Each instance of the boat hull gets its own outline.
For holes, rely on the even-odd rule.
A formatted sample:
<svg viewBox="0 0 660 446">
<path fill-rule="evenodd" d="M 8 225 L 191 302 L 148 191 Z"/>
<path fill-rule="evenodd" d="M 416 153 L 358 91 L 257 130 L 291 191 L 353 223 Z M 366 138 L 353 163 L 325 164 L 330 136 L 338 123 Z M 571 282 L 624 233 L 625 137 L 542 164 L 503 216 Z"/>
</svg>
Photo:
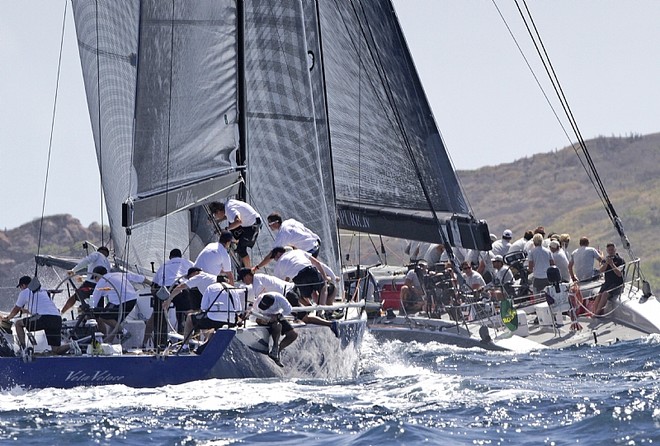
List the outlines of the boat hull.
<svg viewBox="0 0 660 446">
<path fill-rule="evenodd" d="M 149 388 L 215 378 L 269 378 L 280 377 L 326 379 L 342 379 L 357 376 L 360 346 L 366 327 L 366 318 L 339 322 L 339 339 L 327 327 L 308 325 L 295 326 L 300 337 L 280 355 L 285 367 L 279 367 L 268 355 L 257 351 L 270 338 L 267 329 L 260 327 L 252 327 L 245 329 L 222 329 L 217 331 L 200 354 L 164 355 L 142 354 L 130 354 L 107 356 L 34 356 L 32 362 L 26 362 L 20 357 L 0 358 L 0 388 L 66 388 L 118 384 L 139 388 Z"/>
<path fill-rule="evenodd" d="M 495 315 L 492 320 L 463 323 L 458 325 L 445 314 L 438 320 L 421 316 L 399 316 L 389 319 L 380 316 L 370 321 L 369 330 L 376 339 L 383 341 L 399 340 L 403 342 L 415 341 L 423 343 L 436 342 L 464 348 L 481 348 L 489 350 L 528 351 L 549 348 L 563 348 L 582 345 L 608 345 L 616 342 L 640 339 L 654 333 L 660 333 L 660 303 L 654 295 L 646 299 L 640 297 L 639 292 L 628 294 L 624 292 L 622 296 L 610 302 L 603 317 L 579 316 L 576 321 L 571 321 L 568 315 L 559 313 L 555 324 L 544 324 L 534 305 L 518 312 L 518 318 L 525 324 L 524 329 L 517 333 L 507 330 Z M 487 336 L 482 335 L 485 329 L 487 329 Z"/>
<path fill-rule="evenodd" d="M 235 330 L 218 330 L 202 355 L 137 355 L 133 354 L 106 356 L 34 356 L 32 361 L 26 362 L 20 357 L 0 358 L 0 388 L 12 388 L 17 386 L 25 388 L 70 388 L 80 386 L 91 386 L 115 384 L 121 384 L 131 387 L 145 388 L 176 384 L 210 378 L 212 369 L 235 337 Z"/>
</svg>

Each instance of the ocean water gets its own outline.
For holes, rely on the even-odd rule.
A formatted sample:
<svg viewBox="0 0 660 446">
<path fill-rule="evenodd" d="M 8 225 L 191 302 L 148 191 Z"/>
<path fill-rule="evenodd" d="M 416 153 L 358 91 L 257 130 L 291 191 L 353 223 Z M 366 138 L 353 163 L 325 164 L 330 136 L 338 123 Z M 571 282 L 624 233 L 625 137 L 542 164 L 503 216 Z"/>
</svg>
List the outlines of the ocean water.
<svg viewBox="0 0 660 446">
<path fill-rule="evenodd" d="M 606 347 L 595 346 L 520 354 L 458 349 L 442 345 L 393 342 L 380 344 L 367 334 L 364 341 L 360 375 L 354 380 L 335 382 L 311 380 L 211 380 L 153 389 L 133 389 L 122 386 L 112 386 L 66 390 L 52 389 L 26 391 L 21 389 L 0 391 L 0 444 L 66 445 L 87 444 L 221 445 L 240 444 L 321 445 L 410 445 L 421 444 L 454 445 L 643 445 L 660 443 L 659 359 L 660 335 Z"/>
</svg>

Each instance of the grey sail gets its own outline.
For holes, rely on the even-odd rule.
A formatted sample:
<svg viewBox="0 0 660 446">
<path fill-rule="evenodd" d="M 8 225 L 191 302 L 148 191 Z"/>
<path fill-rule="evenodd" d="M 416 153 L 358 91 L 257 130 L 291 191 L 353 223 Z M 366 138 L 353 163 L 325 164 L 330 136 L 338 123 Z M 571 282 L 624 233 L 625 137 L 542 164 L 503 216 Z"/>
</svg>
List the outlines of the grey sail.
<svg viewBox="0 0 660 446">
<path fill-rule="evenodd" d="M 303 223 L 321 237 L 323 244 L 320 257 L 337 272 L 339 265 L 338 242 L 330 157 L 323 92 L 321 66 L 313 63 L 312 58 L 319 59 L 316 2 L 252 0 L 245 2 L 245 64 L 247 123 L 247 199 L 264 218 L 272 211 L 278 211 L 286 218 L 293 218 Z M 271 247 L 273 239 L 267 229 L 263 228 L 256 249 L 262 257 Z"/>
<path fill-rule="evenodd" d="M 479 224 L 469 216 L 470 212 L 427 101 L 390 0 L 363 2 L 335 1 L 319 2 L 334 174 L 340 227 L 348 229 L 435 242 L 440 242 L 439 223 L 444 227 L 445 235 L 452 239 L 451 225 L 445 225 L 446 218 L 456 214 L 461 216 L 463 225 L 468 231 L 463 238 L 466 245 L 468 237 L 474 243 L 481 237 Z"/>
<path fill-rule="evenodd" d="M 177 211 L 191 209 L 203 202 L 223 198 L 235 192 L 238 178 L 232 158 L 237 146 L 236 39 L 236 8 L 232 1 L 159 2 L 149 1 L 96 2 L 79 0 L 73 2 L 82 68 L 99 164 L 115 250 L 132 267 L 163 261 L 163 252 L 172 247 L 187 248 L 191 240 L 190 213 Z M 132 235 L 129 246 L 122 225 L 128 227 Z"/>
</svg>

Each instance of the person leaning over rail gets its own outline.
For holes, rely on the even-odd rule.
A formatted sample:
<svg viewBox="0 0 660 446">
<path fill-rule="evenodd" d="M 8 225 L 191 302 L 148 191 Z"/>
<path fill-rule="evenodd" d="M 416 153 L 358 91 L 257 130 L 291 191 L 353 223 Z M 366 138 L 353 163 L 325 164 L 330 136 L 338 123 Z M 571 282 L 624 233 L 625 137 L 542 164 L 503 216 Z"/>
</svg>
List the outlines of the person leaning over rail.
<svg viewBox="0 0 660 446">
<path fill-rule="evenodd" d="M 93 292 L 97 282 L 100 277 L 93 274 L 93 270 L 98 266 L 104 267 L 108 271 L 112 270 L 108 259 L 110 252 L 106 246 L 101 246 L 94 252 L 82 259 L 74 266 L 72 270 L 67 271 L 67 275 L 71 277 L 86 267 L 88 274 L 85 280 L 72 296 L 71 295 L 62 308 L 61 314 L 65 314 L 68 310 L 74 306 L 76 302 L 76 295 L 81 303 L 85 302 Z"/>
<path fill-rule="evenodd" d="M 29 289 L 29 285 L 32 279 L 28 276 L 22 276 L 19 280 L 17 287 L 20 291 L 15 305 L 8 315 L 4 316 L 1 320 L 8 321 L 20 312 L 27 311 L 30 315 L 15 322 L 15 326 L 18 340 L 21 350 L 30 357 L 32 353 L 31 347 L 26 347 L 26 336 L 25 331 L 33 332 L 44 329 L 48 344 L 54 354 L 62 354 L 68 352 L 70 346 L 61 344 L 61 336 L 62 318 L 59 311 L 49 296 L 47 292 L 41 289 L 34 292 Z"/>
<path fill-rule="evenodd" d="M 270 292 L 262 294 L 257 298 L 251 311 L 256 317 L 257 325 L 268 326 L 273 342 L 273 346 L 268 354 L 280 367 L 284 367 L 280 360 L 280 355 L 283 350 L 297 339 L 298 335 L 285 317 L 291 314 L 292 307 L 286 298 L 280 292 Z M 280 342 L 280 335 L 284 335 L 284 339 Z"/>
<path fill-rule="evenodd" d="M 239 278 L 248 288 L 248 301 L 264 293 L 278 293 L 283 294 L 292 307 L 298 307 L 303 306 L 300 298 L 294 283 L 288 282 L 273 276 L 259 273 L 255 274 L 250 268 L 242 268 L 238 274 Z M 325 326 L 331 328 L 336 337 L 338 335 L 336 322 L 331 322 L 322 318 L 312 315 L 308 312 L 302 311 L 292 313 L 296 318 L 307 324 L 311 324 Z"/>
<path fill-rule="evenodd" d="M 303 300 L 308 300 L 303 304 L 311 304 L 312 301 L 319 302 L 325 302 L 327 294 L 326 282 L 328 278 L 326 271 L 321 263 L 310 254 L 304 251 L 296 249 L 290 249 L 282 247 L 274 247 L 271 252 L 271 258 L 276 261 L 273 273 L 278 278 L 295 283 Z"/>
<path fill-rule="evenodd" d="M 620 257 L 616 251 L 616 247 L 614 243 L 608 243 L 606 247 L 607 256 L 601 262 L 600 272 L 604 274 L 604 282 L 599 291 L 599 295 L 596 297 L 594 305 L 594 315 L 602 315 L 605 307 L 609 298 L 615 297 L 621 294 L 624 281 L 624 275 L 623 268 L 625 261 Z"/>
</svg>

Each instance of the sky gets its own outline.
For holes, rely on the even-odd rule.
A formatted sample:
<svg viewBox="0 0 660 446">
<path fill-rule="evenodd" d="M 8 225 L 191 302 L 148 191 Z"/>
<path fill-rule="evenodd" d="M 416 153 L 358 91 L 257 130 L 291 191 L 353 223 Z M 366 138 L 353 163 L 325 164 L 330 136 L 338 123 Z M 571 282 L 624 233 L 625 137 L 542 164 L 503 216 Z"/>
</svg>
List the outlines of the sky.
<svg viewBox="0 0 660 446">
<path fill-rule="evenodd" d="M 49 149 L 51 154 L 44 214 L 70 213 L 86 225 L 101 220 L 100 187 L 70 5 L 68 11 L 54 131 L 50 145 L 51 125 L 64 6 L 65 0 L 0 0 L 0 199 L 0 229 L 11 229 L 41 216 Z M 441 134 L 458 171 L 511 162 L 538 153 L 562 148 L 570 144 L 514 43 L 492 0 L 394 0 L 394 5 Z M 535 20 L 584 138 L 660 132 L 660 58 L 657 51 L 660 46 L 660 0 L 527 0 Z M 495 1 L 539 76 L 541 71 L 512 0 Z M 551 96 L 545 76 L 541 81 Z"/>
</svg>

